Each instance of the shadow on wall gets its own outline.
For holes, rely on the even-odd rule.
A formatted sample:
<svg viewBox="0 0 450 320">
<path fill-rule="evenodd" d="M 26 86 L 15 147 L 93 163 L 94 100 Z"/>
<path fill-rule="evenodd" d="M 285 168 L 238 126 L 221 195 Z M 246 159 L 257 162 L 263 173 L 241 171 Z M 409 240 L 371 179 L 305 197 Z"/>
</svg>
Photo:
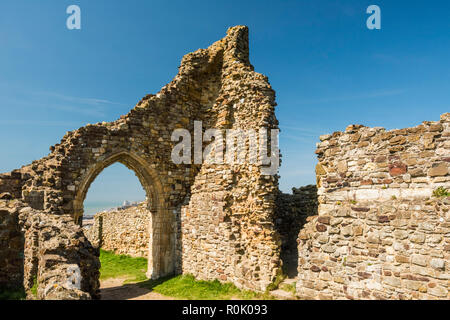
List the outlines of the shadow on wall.
<svg viewBox="0 0 450 320">
<path fill-rule="evenodd" d="M 275 227 L 280 236 L 281 242 L 281 258 L 283 266 L 283 273 L 290 278 L 296 277 L 298 273 L 298 247 L 297 240 L 300 229 L 306 224 L 307 218 L 318 214 L 318 204 L 317 187 L 313 184 L 299 188 L 293 188 L 293 194 L 279 193 L 277 197 L 277 208 L 275 214 Z"/>
<path fill-rule="evenodd" d="M 24 258 L 24 234 L 19 225 L 19 212 L 13 208 L 8 207 L 6 202 L 0 200 L 0 243 L 2 250 L 0 254 L 0 299 L 7 298 L 6 293 L 9 292 L 23 292 Z"/>
</svg>

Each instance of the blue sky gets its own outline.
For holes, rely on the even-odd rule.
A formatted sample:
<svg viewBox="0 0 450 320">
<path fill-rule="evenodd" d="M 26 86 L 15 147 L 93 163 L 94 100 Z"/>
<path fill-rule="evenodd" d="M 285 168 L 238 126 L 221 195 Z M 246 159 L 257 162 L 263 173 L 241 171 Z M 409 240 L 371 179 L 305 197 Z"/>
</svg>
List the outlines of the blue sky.
<svg viewBox="0 0 450 320">
<path fill-rule="evenodd" d="M 292 187 L 315 183 L 315 145 L 319 135 L 344 130 L 347 125 L 355 123 L 392 129 L 417 125 L 424 120 L 438 120 L 440 114 L 450 111 L 450 1 L 323 0 L 319 1 L 146 1 L 130 0 L 126 1 L 2 0 L 0 6 L 0 149 L 0 172 L 7 172 L 48 154 L 48 147 L 58 142 L 66 132 L 91 123 L 114 120 L 126 113 L 146 94 L 157 92 L 176 75 L 182 55 L 200 48 L 205 48 L 224 36 L 228 27 L 240 24 L 250 26 L 251 61 L 257 71 L 267 75 L 277 94 L 277 114 L 282 132 L 280 138 L 282 160 L 280 188 L 287 193 Z M 104 171 L 90 189 L 85 206 L 92 209 L 120 204 L 125 200 L 142 200 L 145 194 L 133 173 L 118 163 Z M 372 4 L 380 5 L 382 17 L 381 30 L 367 30 L 365 9 Z M 82 30 L 66 29 L 66 7 L 74 3 L 81 7 Z"/>
</svg>

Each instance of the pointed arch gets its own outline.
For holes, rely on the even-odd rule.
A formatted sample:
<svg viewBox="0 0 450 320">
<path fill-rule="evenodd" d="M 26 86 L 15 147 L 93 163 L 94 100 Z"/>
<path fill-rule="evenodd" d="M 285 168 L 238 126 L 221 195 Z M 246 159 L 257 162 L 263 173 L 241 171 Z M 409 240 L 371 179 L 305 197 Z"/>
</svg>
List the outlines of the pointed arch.
<svg viewBox="0 0 450 320">
<path fill-rule="evenodd" d="M 118 162 L 123 164 L 135 173 L 146 193 L 149 213 L 151 214 L 149 228 L 150 240 L 148 258 L 148 265 L 147 276 L 154 278 L 158 278 L 170 274 L 174 272 L 175 252 L 175 242 L 176 234 L 174 217 L 170 214 L 162 183 L 157 173 L 145 159 L 126 150 L 123 150 L 101 157 L 93 164 L 87 168 L 83 174 L 77 187 L 73 204 L 73 217 L 76 223 L 81 223 L 84 210 L 83 204 L 90 186 L 99 174 L 106 168 L 113 164 Z"/>
</svg>

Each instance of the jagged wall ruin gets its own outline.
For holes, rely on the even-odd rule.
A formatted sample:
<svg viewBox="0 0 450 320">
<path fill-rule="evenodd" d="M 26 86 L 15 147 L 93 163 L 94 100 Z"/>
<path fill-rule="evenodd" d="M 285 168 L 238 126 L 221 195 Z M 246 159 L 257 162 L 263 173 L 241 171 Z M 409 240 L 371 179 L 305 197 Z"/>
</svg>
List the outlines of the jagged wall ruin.
<svg viewBox="0 0 450 320">
<path fill-rule="evenodd" d="M 19 200 L 0 200 L 0 233 L 2 246 L 0 252 L 0 290 L 23 287 L 29 298 L 48 299 L 84 299 L 99 298 L 99 271 L 98 250 L 93 247 L 84 235 L 80 226 L 75 224 L 72 217 L 65 215 L 57 215 L 49 214 L 33 209 Z M 32 291 L 33 283 L 38 283 L 36 297 Z"/>
<path fill-rule="evenodd" d="M 273 214 L 278 187 L 277 176 L 262 176 L 261 165 L 207 165 L 174 164 L 171 159 L 171 152 L 175 144 L 171 139 L 172 132 L 179 127 L 193 132 L 195 121 L 203 121 L 203 128 L 232 129 L 276 129 L 278 124 L 274 114 L 275 94 L 265 76 L 255 72 L 249 61 L 248 28 L 241 26 L 229 28 L 226 37 L 206 49 L 201 49 L 183 57 L 177 76 L 156 95 L 147 95 L 126 115 L 115 122 L 91 124 L 66 134 L 59 144 L 51 147 L 50 155 L 0 178 L 0 189 L 6 196 L 21 200 L 32 209 L 47 215 L 68 216 L 78 225 L 82 220 L 84 199 L 91 183 L 104 168 L 119 161 L 135 172 L 147 194 L 150 225 L 150 237 L 148 276 L 154 278 L 175 273 L 190 273 L 202 279 L 218 279 L 230 281 L 241 287 L 262 290 L 272 281 L 279 267 L 279 245 L 273 222 Z M 31 245 L 25 238 L 25 254 Z M 86 293 L 96 297 L 96 288 Z M 45 281 L 37 283 L 40 288 L 46 286 Z M 41 242 L 37 247 L 45 247 Z"/>
<path fill-rule="evenodd" d="M 331 135 L 322 136 L 316 152 L 318 156 L 317 175 L 319 202 L 319 215 L 311 219 L 299 233 L 299 280 L 297 284 L 297 293 L 301 298 L 312 299 L 449 299 L 450 217 L 450 199 L 433 197 L 433 192 L 440 187 L 450 189 L 449 163 L 450 159 L 450 113 L 441 116 L 441 121 L 427 122 L 412 128 L 388 131 L 382 128 L 369 128 L 361 126 L 349 126 L 345 132 L 336 132 Z"/>
</svg>

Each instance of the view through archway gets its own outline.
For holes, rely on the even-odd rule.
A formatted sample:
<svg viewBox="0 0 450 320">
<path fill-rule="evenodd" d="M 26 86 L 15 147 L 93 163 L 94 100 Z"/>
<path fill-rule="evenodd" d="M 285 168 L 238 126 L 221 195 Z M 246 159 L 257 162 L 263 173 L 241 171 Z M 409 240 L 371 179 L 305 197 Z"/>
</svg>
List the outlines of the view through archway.
<svg viewBox="0 0 450 320">
<path fill-rule="evenodd" d="M 147 259 L 149 255 L 150 244 L 151 214 L 146 193 L 138 178 L 134 172 L 121 163 L 117 162 L 102 170 L 90 185 L 83 203 L 83 226 L 88 237 L 95 245 L 102 249 L 102 253 L 108 252 L 119 255 L 125 255 Z M 101 264 L 108 263 L 105 259 Z M 146 264 L 144 272 L 148 271 Z"/>
<path fill-rule="evenodd" d="M 83 218 L 82 222 L 86 235 L 101 249 L 100 258 L 101 265 L 100 274 L 100 280 L 102 295 L 110 299 L 123 298 L 124 286 L 124 281 L 141 281 L 146 279 L 150 249 L 151 214 L 146 192 L 135 172 L 120 162 L 116 162 L 102 170 L 89 186 L 83 205 Z"/>
<path fill-rule="evenodd" d="M 84 204 L 84 219 L 91 217 L 95 214 L 100 212 L 109 210 L 142 202 L 146 200 L 146 194 L 139 180 L 136 176 L 133 171 L 127 168 L 122 164 L 118 162 L 104 169 L 96 178 L 89 188 Z"/>
</svg>

